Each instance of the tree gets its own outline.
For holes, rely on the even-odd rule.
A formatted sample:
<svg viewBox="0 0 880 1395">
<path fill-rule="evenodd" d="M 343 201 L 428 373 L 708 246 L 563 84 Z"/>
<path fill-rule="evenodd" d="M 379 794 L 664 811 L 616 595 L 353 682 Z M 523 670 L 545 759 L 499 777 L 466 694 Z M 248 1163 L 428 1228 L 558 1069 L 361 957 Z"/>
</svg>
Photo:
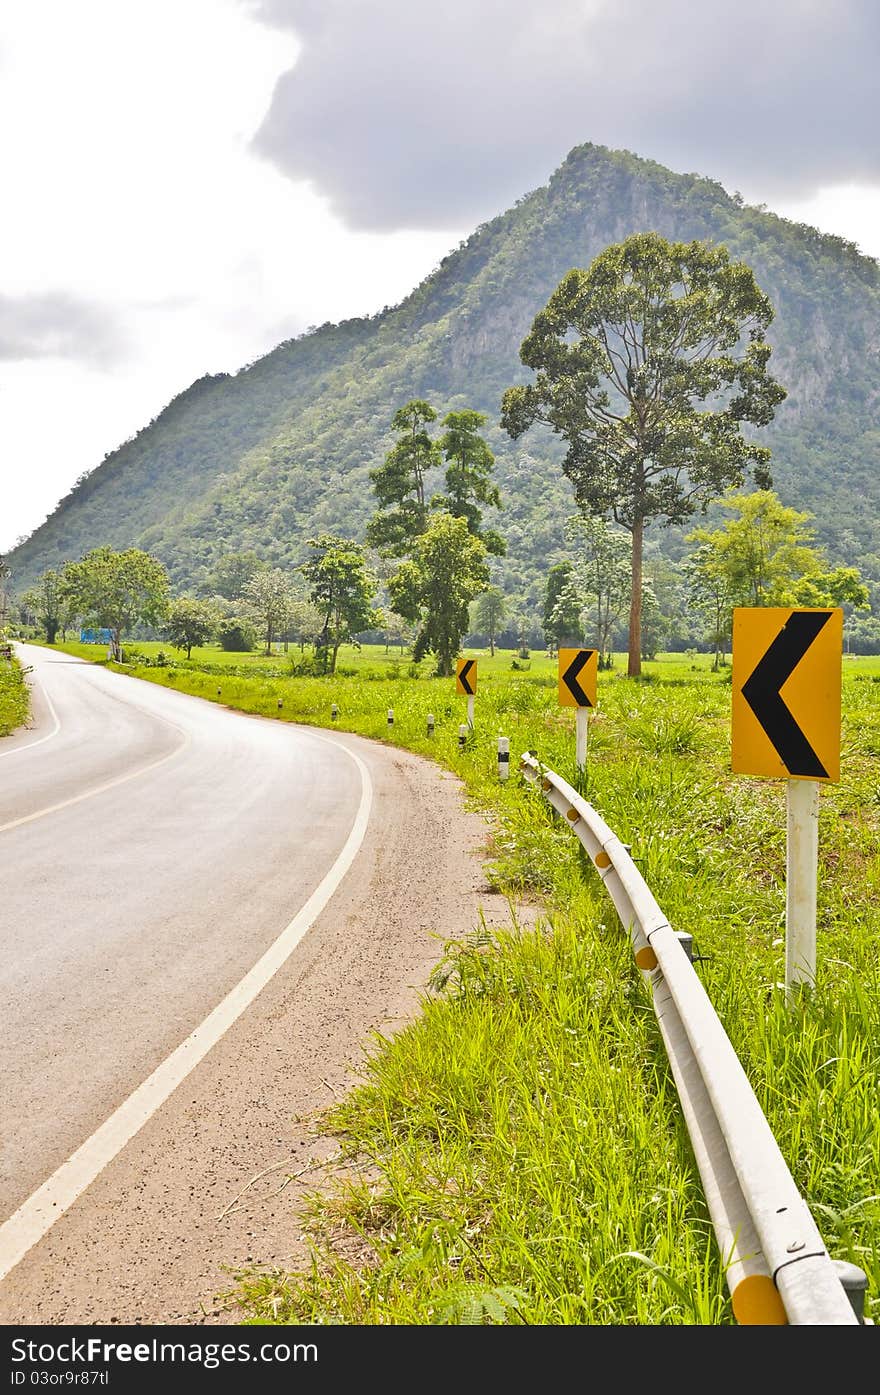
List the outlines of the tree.
<svg viewBox="0 0 880 1395">
<path fill-rule="evenodd" d="M 547 576 L 542 625 L 546 641 L 551 654 L 567 641 L 571 645 L 578 645 L 582 638 L 580 605 L 574 585 L 574 570 L 571 562 L 566 560 L 553 566 Z"/>
<path fill-rule="evenodd" d="M 272 644 L 277 636 L 287 625 L 296 596 L 293 579 L 280 568 L 261 568 L 254 571 L 243 587 L 242 598 L 264 629 L 266 656 L 272 653 Z"/>
<path fill-rule="evenodd" d="M 503 592 L 496 586 L 490 586 L 477 598 L 474 619 L 476 628 L 489 637 L 490 653 L 494 658 L 496 638 L 503 625 L 508 610 Z"/>
<path fill-rule="evenodd" d="M 237 601 L 243 598 L 246 585 L 256 572 L 267 566 L 254 551 L 232 552 L 220 558 L 208 574 L 205 589 L 211 594 L 216 594 L 230 601 Z"/>
<path fill-rule="evenodd" d="M 748 467 L 760 487 L 769 487 L 768 450 L 742 438 L 742 424 L 767 425 L 787 393 L 766 371 L 771 351 L 765 337 L 774 310 L 747 265 L 730 262 L 727 248 L 671 242 L 652 232 L 634 235 L 605 249 L 586 270 L 572 268 L 558 285 L 521 346 L 520 359 L 538 375 L 533 383 L 508 389 L 503 396 L 501 424 L 515 440 L 537 421 L 550 426 L 568 445 L 563 468 L 574 484 L 576 501 L 585 511 L 611 518 L 631 534 L 631 595 L 628 673 L 635 677 L 641 672 L 642 561 L 645 527 L 654 519 L 679 524 L 728 487 L 742 485 Z"/>
<path fill-rule="evenodd" d="M 377 588 L 376 580 L 367 567 L 363 547 L 354 541 L 331 534 L 322 534 L 307 541 L 314 556 L 300 568 L 310 585 L 309 596 L 321 615 L 321 628 L 316 640 L 316 654 L 322 654 L 324 672 L 335 673 L 339 647 L 343 643 L 355 640 L 356 635 L 366 630 L 379 628 L 382 623 L 381 611 L 372 607 L 371 603 Z"/>
<path fill-rule="evenodd" d="M 722 508 L 733 516 L 717 530 L 694 529 L 687 538 L 710 550 L 716 566 L 723 568 L 728 580 L 733 604 L 751 606 L 787 604 L 793 583 L 803 576 L 821 570 L 821 558 L 813 545 L 814 533 L 809 524 L 812 515 L 785 506 L 771 489 L 744 494 L 731 494 L 722 501 Z"/>
<path fill-rule="evenodd" d="M 413 625 L 395 612 L 390 610 L 384 617 L 385 652 L 388 653 L 392 643 L 397 643 L 402 655 L 405 645 L 412 641 L 413 635 Z"/>
<path fill-rule="evenodd" d="M 96 626 L 110 630 L 113 654 L 118 661 L 122 656 L 122 635 L 140 620 L 148 624 L 159 624 L 166 614 L 168 606 L 168 576 L 162 563 L 151 555 L 135 548 L 119 552 L 105 546 L 90 551 L 78 562 L 67 563 L 62 571 L 62 588 L 72 612 Z"/>
<path fill-rule="evenodd" d="M 731 636 L 732 608 L 735 603 L 737 582 L 726 565 L 723 552 L 704 540 L 684 563 L 685 598 L 689 606 L 699 614 L 709 626 L 714 656 L 712 668 L 716 673 L 720 668 Z"/>
<path fill-rule="evenodd" d="M 608 670 L 613 666 L 612 651 L 613 634 L 621 622 L 631 599 L 631 571 L 629 563 L 629 544 L 623 532 L 612 529 L 599 517 L 583 514 L 570 516 L 564 524 L 564 535 L 575 551 L 572 580 L 579 605 L 582 629 L 595 633 L 601 667 Z"/>
<path fill-rule="evenodd" d="M 485 414 L 469 409 L 447 414 L 441 423 L 445 430 L 438 443 L 447 465 L 445 474 L 446 494 L 437 494 L 431 501 L 432 507 L 444 509 L 454 517 L 464 518 L 472 535 L 482 539 L 488 553 L 501 556 L 506 552 L 506 544 L 498 532 L 491 529 L 483 531 L 480 504 L 500 508 L 501 500 L 497 486 L 489 479 L 494 466 L 494 455 L 478 430 L 486 421 Z"/>
<path fill-rule="evenodd" d="M 224 616 L 218 623 L 217 630 L 219 643 L 223 650 L 229 652 L 250 652 L 255 648 L 257 641 L 257 634 L 255 624 L 251 616 L 233 615 Z"/>
<path fill-rule="evenodd" d="M 174 647 L 186 651 L 186 659 L 190 660 L 192 647 L 207 643 L 217 631 L 220 618 L 214 606 L 206 601 L 184 596 L 171 601 L 168 619 L 164 627 L 166 635 Z"/>
<path fill-rule="evenodd" d="M 293 602 L 288 623 L 288 629 L 295 642 L 299 644 L 301 653 L 307 643 L 314 643 L 321 632 L 323 619 L 318 607 L 311 601 L 305 598 L 300 598 Z"/>
<path fill-rule="evenodd" d="M 414 398 L 396 411 L 392 420 L 392 429 L 398 433 L 398 440 L 386 456 L 382 465 L 370 471 L 369 475 L 380 509 L 367 526 L 366 540 L 384 556 L 401 557 L 409 553 L 415 539 L 425 531 L 428 517 L 426 485 L 429 472 L 441 463 L 440 450 L 425 428 L 437 418 L 437 412 L 424 400 Z"/>
<path fill-rule="evenodd" d="M 868 608 L 869 594 L 856 568 L 840 567 L 829 570 L 822 550 L 814 545 L 814 532 L 810 525 L 812 515 L 783 505 L 774 491 L 764 490 L 746 494 L 731 494 L 723 500 L 722 507 L 732 515 L 722 527 L 713 530 L 694 529 L 687 538 L 698 545 L 686 565 L 692 598 L 712 616 L 717 666 L 724 639 L 730 634 L 733 606 L 850 606 L 856 609 Z"/>
<path fill-rule="evenodd" d="M 54 644 L 58 634 L 65 624 L 69 610 L 69 601 L 65 593 L 65 588 L 61 573 L 49 568 L 39 579 L 35 587 L 28 591 L 22 598 L 22 602 L 34 616 L 43 629 L 49 644 Z"/>
<path fill-rule="evenodd" d="M 438 676 L 449 676 L 468 628 L 470 602 L 489 585 L 485 545 L 468 531 L 466 519 L 452 517 L 448 512 L 438 512 L 414 546 L 412 559 L 404 562 L 388 583 L 391 602 L 398 613 L 419 627 L 414 647 L 414 657 L 417 662 L 429 651 L 436 655 Z"/>
<path fill-rule="evenodd" d="M 10 605 L 10 596 L 8 584 L 12 576 L 12 569 L 4 557 L 0 554 L 0 632 L 4 630 Z"/>
</svg>

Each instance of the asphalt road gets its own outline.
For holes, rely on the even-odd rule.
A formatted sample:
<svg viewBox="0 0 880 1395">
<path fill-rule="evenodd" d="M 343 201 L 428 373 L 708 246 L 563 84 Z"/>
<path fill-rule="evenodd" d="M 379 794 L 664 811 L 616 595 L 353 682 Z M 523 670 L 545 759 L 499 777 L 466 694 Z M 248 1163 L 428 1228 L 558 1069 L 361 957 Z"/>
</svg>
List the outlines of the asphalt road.
<svg viewBox="0 0 880 1395">
<path fill-rule="evenodd" d="M 251 1176 L 297 1147 L 289 1122 L 337 1095 L 369 1032 L 409 1014 L 443 939 L 470 929 L 480 912 L 506 920 L 480 874 L 486 826 L 463 811 L 458 783 L 429 763 L 378 743 L 247 716 L 33 646 L 19 646 L 19 657 L 33 669 L 33 728 L 0 743 L 0 1080 L 0 1321 L 190 1321 L 195 1307 L 203 1315 L 225 1265 L 290 1257 L 292 1238 L 288 1212 L 270 1204 L 261 1233 L 232 1201 Z"/>
</svg>

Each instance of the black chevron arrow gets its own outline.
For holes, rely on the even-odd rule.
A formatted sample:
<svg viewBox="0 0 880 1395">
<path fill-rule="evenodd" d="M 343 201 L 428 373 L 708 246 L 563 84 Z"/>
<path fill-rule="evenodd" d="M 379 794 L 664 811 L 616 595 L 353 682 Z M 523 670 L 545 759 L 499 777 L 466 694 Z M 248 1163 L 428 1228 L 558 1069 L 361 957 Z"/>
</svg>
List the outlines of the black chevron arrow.
<svg viewBox="0 0 880 1395">
<path fill-rule="evenodd" d="M 466 694 L 473 695 L 475 690 L 470 684 L 468 675 L 476 660 L 470 659 L 465 661 L 459 673 L 459 680 Z"/>
<path fill-rule="evenodd" d="M 777 752 L 790 775 L 808 778 L 828 778 L 828 774 L 791 712 L 781 697 L 780 691 L 830 618 L 830 613 L 794 611 L 741 688 L 742 694 Z"/>
<path fill-rule="evenodd" d="M 595 651 L 589 649 L 580 651 L 562 675 L 562 680 L 579 706 L 592 707 L 592 703 L 577 680 L 581 671 L 588 662 Z"/>
</svg>

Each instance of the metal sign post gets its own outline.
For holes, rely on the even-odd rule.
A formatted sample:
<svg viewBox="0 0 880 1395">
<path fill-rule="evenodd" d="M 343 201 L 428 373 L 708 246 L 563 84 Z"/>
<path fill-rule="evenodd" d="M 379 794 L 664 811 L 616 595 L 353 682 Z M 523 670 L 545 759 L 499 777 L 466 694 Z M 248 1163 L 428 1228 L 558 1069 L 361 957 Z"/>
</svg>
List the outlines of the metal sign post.
<svg viewBox="0 0 880 1395">
<path fill-rule="evenodd" d="M 790 995 L 798 984 L 815 984 L 819 789 L 820 784 L 839 780 L 842 637 L 842 609 L 736 608 L 733 613 L 732 736 L 732 768 L 737 773 L 787 779 L 785 990 Z"/>
</svg>

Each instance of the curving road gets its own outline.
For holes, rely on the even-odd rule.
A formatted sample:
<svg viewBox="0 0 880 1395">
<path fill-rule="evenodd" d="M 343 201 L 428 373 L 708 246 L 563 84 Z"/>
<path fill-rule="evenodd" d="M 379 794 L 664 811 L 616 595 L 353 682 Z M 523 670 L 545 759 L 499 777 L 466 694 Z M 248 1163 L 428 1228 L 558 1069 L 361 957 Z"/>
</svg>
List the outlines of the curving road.
<svg viewBox="0 0 880 1395">
<path fill-rule="evenodd" d="M 461 815 L 459 791 L 436 768 L 379 744 L 246 716 L 34 646 L 19 646 L 19 656 L 32 670 L 35 725 L 0 745 L 0 859 L 3 911 L 0 927 L 0 1145 L 0 1321 L 108 1321 L 168 1321 L 155 1273 L 169 1265 L 161 1243 L 151 1270 L 149 1304 L 127 1274 L 112 1275 L 114 1244 L 120 1268 L 131 1266 L 129 1219 L 108 1211 L 106 1194 L 120 1168 L 144 1182 L 169 1154 L 154 1142 L 183 1097 L 205 1124 L 205 1138 L 182 1171 L 176 1166 L 138 1222 L 146 1252 L 170 1206 L 183 1279 L 197 1288 L 218 1270 L 204 1256 L 204 1216 L 186 1233 L 194 1187 L 217 1183 L 218 1157 L 228 1151 L 229 1097 L 251 1097 L 273 1031 L 273 1063 L 286 1056 L 270 1127 L 277 1156 L 296 1081 L 341 1080 L 365 1033 L 407 1004 L 439 951 L 433 932 L 458 933 L 474 924 L 482 878 L 472 855 L 485 832 L 473 816 Z M 236 1162 L 227 1168 L 229 1188 L 262 1158 L 253 1104 L 235 1117 Z M 99 1266 L 112 1314 L 104 1310 L 92 1267 L 70 1255 L 97 1226 L 106 1239 Z M 217 1061 L 224 1061 L 224 1109 L 217 1104 Z M 58 1279 L 58 1255 L 66 1253 L 66 1279 Z"/>
</svg>

